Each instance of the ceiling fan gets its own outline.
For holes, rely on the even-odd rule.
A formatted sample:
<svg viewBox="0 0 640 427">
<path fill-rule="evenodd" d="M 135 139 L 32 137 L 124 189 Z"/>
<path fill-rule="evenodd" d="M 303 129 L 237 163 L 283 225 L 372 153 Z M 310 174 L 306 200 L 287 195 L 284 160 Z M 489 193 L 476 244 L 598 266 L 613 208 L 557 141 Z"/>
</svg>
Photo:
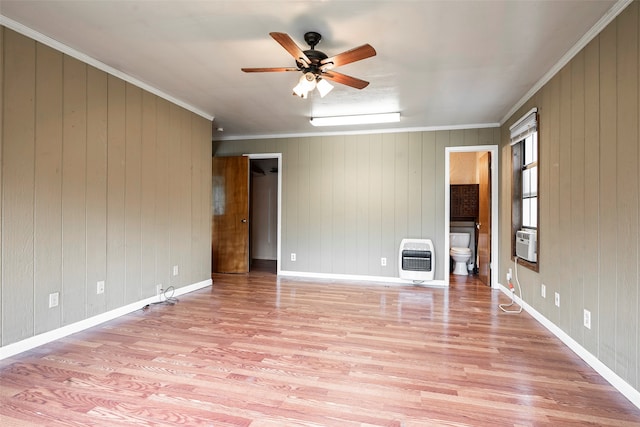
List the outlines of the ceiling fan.
<svg viewBox="0 0 640 427">
<path fill-rule="evenodd" d="M 322 98 L 334 87 L 327 80 L 346 85 L 358 89 L 365 89 L 369 82 L 334 71 L 333 68 L 368 58 L 376 55 L 376 51 L 371 45 L 367 44 L 360 46 L 330 57 L 323 52 L 315 50 L 315 46 L 322 40 L 322 35 L 316 32 L 306 32 L 304 38 L 310 49 L 302 51 L 287 33 L 271 32 L 270 36 L 294 57 L 296 63 L 296 67 L 258 68 L 241 68 L 245 72 L 278 72 L 299 71 L 303 73 L 298 83 L 293 90 L 295 95 L 306 98 L 313 89 L 317 88 Z"/>
</svg>

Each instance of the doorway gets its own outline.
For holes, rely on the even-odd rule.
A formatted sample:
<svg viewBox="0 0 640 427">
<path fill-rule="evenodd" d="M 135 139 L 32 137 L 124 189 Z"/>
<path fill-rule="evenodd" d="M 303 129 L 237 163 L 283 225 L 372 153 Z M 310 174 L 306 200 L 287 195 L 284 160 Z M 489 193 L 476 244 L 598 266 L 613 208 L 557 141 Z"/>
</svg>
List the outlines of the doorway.
<svg viewBox="0 0 640 427">
<path fill-rule="evenodd" d="M 254 154 L 231 157 L 213 157 L 212 234 L 212 272 L 223 273 L 248 273 L 251 267 L 251 262 L 254 257 L 265 262 L 258 261 L 255 266 L 261 269 L 267 268 L 278 275 L 280 271 L 282 177 L 281 179 L 282 156 L 280 152 L 269 154 Z M 269 185 L 251 178 L 254 174 L 268 176 Z M 252 234 L 258 234 L 258 239 L 252 242 Z M 267 188 L 267 196 L 264 198 L 264 188 Z"/>
<path fill-rule="evenodd" d="M 496 170 L 498 146 L 464 146 L 460 147 L 446 147 L 445 152 L 445 253 L 443 268 L 446 273 L 450 272 L 449 241 L 449 235 L 451 227 L 451 197 L 450 199 L 452 166 L 456 164 L 452 160 L 452 155 L 465 154 L 476 159 L 478 171 L 479 194 L 480 204 L 484 203 L 486 214 L 480 212 L 475 224 L 472 223 L 474 238 L 472 244 L 474 251 L 474 271 L 485 278 L 486 284 L 492 287 L 497 287 L 498 257 L 498 182 Z M 446 285 L 450 284 L 450 274 L 445 274 Z"/>
<path fill-rule="evenodd" d="M 250 158 L 249 198 L 250 202 L 249 213 L 250 220 L 249 235 L 249 260 L 250 270 L 255 270 L 273 273 L 277 273 L 277 258 L 278 250 L 277 246 L 278 224 L 278 191 L 279 163 L 277 158 Z"/>
<path fill-rule="evenodd" d="M 281 212 L 282 190 L 282 153 L 263 153 L 261 154 L 247 154 L 250 164 L 250 235 L 249 239 L 250 251 L 250 267 L 259 270 L 267 270 L 274 273 L 279 274 L 281 270 Z"/>
</svg>

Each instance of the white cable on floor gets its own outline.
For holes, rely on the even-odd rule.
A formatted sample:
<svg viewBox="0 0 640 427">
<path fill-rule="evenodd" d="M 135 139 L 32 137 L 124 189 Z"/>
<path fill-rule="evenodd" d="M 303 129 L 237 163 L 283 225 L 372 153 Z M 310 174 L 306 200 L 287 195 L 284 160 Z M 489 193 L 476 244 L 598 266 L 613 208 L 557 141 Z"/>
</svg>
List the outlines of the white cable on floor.
<svg viewBox="0 0 640 427">
<path fill-rule="evenodd" d="M 514 295 L 515 297 L 515 290 L 510 279 L 509 282 L 509 287 L 511 291 L 511 304 L 500 304 L 499 307 L 503 312 L 513 314 L 517 314 L 522 312 L 522 306 L 520 305 L 518 310 L 506 310 L 514 304 L 515 300 Z M 518 286 L 519 296 L 520 300 L 522 300 L 521 286 L 519 282 L 517 270 L 518 261 L 518 257 L 516 255 L 514 265 L 515 263 L 515 276 L 516 282 Z"/>
</svg>

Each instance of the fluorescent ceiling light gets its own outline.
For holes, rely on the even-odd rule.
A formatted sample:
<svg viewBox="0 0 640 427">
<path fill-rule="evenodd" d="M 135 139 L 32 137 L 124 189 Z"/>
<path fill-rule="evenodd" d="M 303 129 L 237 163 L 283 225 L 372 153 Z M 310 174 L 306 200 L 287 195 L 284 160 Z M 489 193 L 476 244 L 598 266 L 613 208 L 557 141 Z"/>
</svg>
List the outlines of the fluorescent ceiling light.
<svg viewBox="0 0 640 427">
<path fill-rule="evenodd" d="M 315 126 L 337 126 L 344 125 L 367 124 L 390 123 L 400 121 L 400 112 L 395 112 L 393 113 L 370 114 L 364 115 L 343 116 L 325 117 L 313 117 L 310 119 L 310 123 Z"/>
</svg>

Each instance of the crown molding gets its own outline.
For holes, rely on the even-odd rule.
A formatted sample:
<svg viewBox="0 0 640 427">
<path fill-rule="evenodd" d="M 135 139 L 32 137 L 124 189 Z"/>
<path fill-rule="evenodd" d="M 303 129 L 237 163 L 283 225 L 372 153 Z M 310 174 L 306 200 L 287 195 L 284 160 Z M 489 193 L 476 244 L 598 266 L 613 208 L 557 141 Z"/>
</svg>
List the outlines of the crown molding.
<svg viewBox="0 0 640 427">
<path fill-rule="evenodd" d="M 58 41 L 36 31 L 28 27 L 5 16 L 0 14 L 0 24 L 30 38 L 70 56 L 98 69 L 121 79 L 186 109 L 210 121 L 214 121 L 214 116 L 203 111 L 160 90 L 104 63 L 90 56 L 76 50 Z"/>
<path fill-rule="evenodd" d="M 547 83 L 587 45 L 592 40 L 609 24 L 634 0 L 618 0 L 596 24 L 586 33 L 583 36 L 543 77 L 514 105 L 500 121 L 501 126 L 538 91 Z"/>
</svg>

